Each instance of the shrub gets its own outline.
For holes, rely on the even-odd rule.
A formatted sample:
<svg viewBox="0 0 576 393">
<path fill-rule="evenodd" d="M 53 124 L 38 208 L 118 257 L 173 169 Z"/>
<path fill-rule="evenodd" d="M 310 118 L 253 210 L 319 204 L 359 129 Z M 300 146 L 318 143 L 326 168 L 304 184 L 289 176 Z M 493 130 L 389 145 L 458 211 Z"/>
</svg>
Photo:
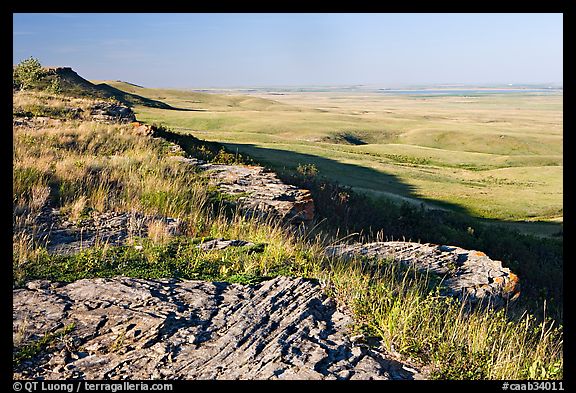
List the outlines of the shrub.
<svg viewBox="0 0 576 393">
<path fill-rule="evenodd" d="M 314 178 L 318 175 L 319 171 L 316 165 L 314 164 L 298 164 L 296 171 L 297 173 L 306 179 L 309 179 Z"/>
<path fill-rule="evenodd" d="M 46 91 L 50 93 L 57 94 L 59 94 L 62 90 L 61 84 L 59 79 L 57 78 L 53 78 L 46 88 Z"/>
<path fill-rule="evenodd" d="M 13 70 L 13 85 L 21 89 L 27 89 L 31 87 L 43 77 L 44 73 L 42 66 L 38 59 L 31 57 L 27 59 L 20 62 Z"/>
</svg>

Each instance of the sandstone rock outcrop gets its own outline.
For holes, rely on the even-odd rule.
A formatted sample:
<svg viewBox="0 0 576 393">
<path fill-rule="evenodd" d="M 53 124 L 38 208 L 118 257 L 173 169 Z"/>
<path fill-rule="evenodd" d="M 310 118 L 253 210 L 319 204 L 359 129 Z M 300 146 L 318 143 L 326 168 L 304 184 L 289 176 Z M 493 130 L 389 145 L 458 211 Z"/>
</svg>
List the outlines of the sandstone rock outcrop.
<svg viewBox="0 0 576 393">
<path fill-rule="evenodd" d="M 389 242 L 377 242 L 365 244 L 343 244 L 327 247 L 325 252 L 328 256 L 345 258 L 361 257 L 382 259 L 391 258 L 396 262 L 404 265 L 413 267 L 422 272 L 428 272 L 434 274 L 443 279 L 442 286 L 444 295 L 457 297 L 473 304 L 482 301 L 490 301 L 492 305 L 499 306 L 518 297 L 519 293 L 518 277 L 507 268 L 503 267 L 500 261 L 493 260 L 480 251 L 468 250 L 452 246 L 391 241 Z"/>
<path fill-rule="evenodd" d="M 275 173 L 261 166 L 249 165 L 232 165 L 211 163 L 195 158 L 185 157 L 185 152 L 179 145 L 173 143 L 171 149 L 173 154 L 170 159 L 185 163 L 205 172 L 209 177 L 210 183 L 216 186 L 219 191 L 234 198 L 234 202 L 245 214 L 262 218 L 269 217 L 275 217 L 292 224 L 310 223 L 314 218 L 315 210 L 314 201 L 309 190 L 303 189 L 282 182 Z M 142 135 L 154 137 L 158 134 L 157 129 L 153 126 L 142 124 L 134 121 L 133 126 L 135 131 Z"/>
<path fill-rule="evenodd" d="M 92 118 L 97 121 L 112 123 L 128 123 L 135 122 L 136 120 L 134 112 L 128 107 L 120 103 L 106 102 L 102 101 L 95 104 L 90 108 L 90 114 Z"/>
<path fill-rule="evenodd" d="M 15 368 L 14 379 L 158 379 L 409 379 L 422 378 L 418 371 L 389 357 L 380 349 L 353 343 L 344 332 L 352 319 L 337 309 L 333 301 L 325 296 L 318 282 L 299 278 L 278 277 L 257 285 L 245 285 L 171 279 L 147 280 L 120 277 L 112 279 L 84 279 L 65 285 L 43 281 L 32 281 L 24 288 L 13 291 L 13 330 L 16 354 L 27 344 L 67 326 L 73 326 L 71 331 L 32 358 L 23 360 Z"/>
<path fill-rule="evenodd" d="M 261 217 L 271 215 L 295 224 L 310 222 L 314 217 L 314 203 L 310 191 L 291 185 L 285 184 L 272 172 L 266 171 L 264 167 L 256 166 L 213 164 L 207 163 L 198 165 L 200 169 L 209 172 L 211 181 L 217 186 L 220 191 L 226 194 L 238 197 L 237 202 L 240 208 L 249 214 Z"/>
</svg>

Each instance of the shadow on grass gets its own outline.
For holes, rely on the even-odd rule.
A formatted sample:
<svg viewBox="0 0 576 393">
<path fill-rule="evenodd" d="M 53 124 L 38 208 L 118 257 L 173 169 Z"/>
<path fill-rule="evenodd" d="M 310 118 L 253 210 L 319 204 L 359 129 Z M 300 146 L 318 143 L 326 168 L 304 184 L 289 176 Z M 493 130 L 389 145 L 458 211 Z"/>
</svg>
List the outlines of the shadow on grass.
<svg viewBox="0 0 576 393">
<path fill-rule="evenodd" d="M 541 221 L 512 221 L 484 218 L 475 215 L 465 206 L 439 200 L 426 198 L 417 194 L 414 187 L 401 181 L 397 176 L 354 164 L 343 163 L 338 161 L 314 155 L 276 149 L 259 147 L 252 144 L 222 143 L 229 151 L 234 152 L 244 153 L 262 164 L 279 172 L 293 172 L 298 165 L 313 164 L 318 168 L 320 175 L 343 186 L 350 185 L 354 190 L 376 198 L 388 198 L 400 203 L 404 202 L 428 209 L 445 210 L 461 214 L 473 220 L 486 224 L 504 226 L 510 230 L 541 237 L 553 237 L 561 240 L 564 226 L 560 223 Z"/>
<path fill-rule="evenodd" d="M 101 91 L 106 95 L 111 96 L 129 106 L 140 105 L 153 108 L 178 111 L 194 111 L 192 112 L 206 111 L 203 109 L 195 109 L 174 107 L 162 101 L 152 99 L 132 93 L 128 93 L 109 85 L 105 83 L 95 84 L 95 88 Z"/>
<path fill-rule="evenodd" d="M 470 215 L 468 208 L 447 202 L 423 198 L 417 195 L 414 187 L 401 181 L 397 176 L 362 166 L 345 163 L 319 156 L 277 149 L 258 147 L 252 144 L 222 143 L 229 151 L 242 153 L 246 154 L 263 165 L 280 172 L 292 172 L 300 165 L 313 164 L 319 169 L 319 175 L 344 186 L 349 185 L 354 189 L 369 191 L 366 193 L 376 195 L 380 192 L 383 197 L 388 197 L 400 202 L 407 202 L 419 206 L 424 203 L 425 207 L 452 211 Z"/>
</svg>

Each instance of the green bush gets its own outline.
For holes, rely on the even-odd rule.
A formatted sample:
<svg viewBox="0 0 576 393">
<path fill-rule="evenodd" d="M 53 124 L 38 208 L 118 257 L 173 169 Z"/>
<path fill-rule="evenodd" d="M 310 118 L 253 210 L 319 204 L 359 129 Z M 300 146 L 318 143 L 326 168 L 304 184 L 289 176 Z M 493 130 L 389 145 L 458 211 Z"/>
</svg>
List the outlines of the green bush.
<svg viewBox="0 0 576 393">
<path fill-rule="evenodd" d="M 31 57 L 27 59 L 20 62 L 13 70 L 13 86 L 22 89 L 27 89 L 31 87 L 41 79 L 44 75 L 44 71 L 41 64 L 38 59 Z"/>
<path fill-rule="evenodd" d="M 311 179 L 316 177 L 318 175 L 319 171 L 316 165 L 314 164 L 298 164 L 296 171 L 299 175 L 306 179 L 309 178 Z"/>
<path fill-rule="evenodd" d="M 46 91 L 53 94 L 57 94 L 61 93 L 62 89 L 62 87 L 59 79 L 57 78 L 55 78 L 51 80 L 51 82 L 47 85 L 46 90 Z"/>
</svg>

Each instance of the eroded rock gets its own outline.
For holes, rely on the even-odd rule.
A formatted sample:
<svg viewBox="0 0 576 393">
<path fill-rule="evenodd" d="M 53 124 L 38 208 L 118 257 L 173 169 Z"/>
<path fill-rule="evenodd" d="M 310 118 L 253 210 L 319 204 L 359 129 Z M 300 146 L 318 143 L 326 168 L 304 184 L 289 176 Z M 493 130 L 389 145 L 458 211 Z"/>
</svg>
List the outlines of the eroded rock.
<svg viewBox="0 0 576 393">
<path fill-rule="evenodd" d="M 347 259 L 355 257 L 363 257 L 381 259 L 392 258 L 395 262 L 414 267 L 421 272 L 430 272 L 442 279 L 443 295 L 453 296 L 471 303 L 476 303 L 489 300 L 492 305 L 499 306 L 504 305 L 507 301 L 516 299 L 519 295 L 518 277 L 507 268 L 503 267 L 500 261 L 492 260 L 483 252 L 472 250 L 467 250 L 457 247 L 424 243 L 391 241 L 369 243 L 343 244 L 327 247 L 326 254 L 332 257 L 341 257 Z"/>
<path fill-rule="evenodd" d="M 309 190 L 301 189 L 295 186 L 283 183 L 274 172 L 266 171 L 264 167 L 256 166 L 214 164 L 208 163 L 197 165 L 200 169 L 210 173 L 211 182 L 217 186 L 220 191 L 226 194 L 238 197 L 237 202 L 240 208 L 249 214 L 260 217 L 265 217 L 271 215 L 295 224 L 310 222 L 314 217 L 314 202 Z"/>
<path fill-rule="evenodd" d="M 221 250 L 225 249 L 229 247 L 238 247 L 253 246 L 254 243 L 242 240 L 226 240 L 222 238 L 218 238 L 220 239 L 215 239 L 204 242 L 198 245 L 198 249 L 199 248 L 205 251 L 212 250 Z"/>
<path fill-rule="evenodd" d="M 48 282 L 30 282 L 26 288 L 13 291 L 13 326 L 15 350 L 47 333 L 74 322 L 74 330 L 35 357 L 20 363 L 15 369 L 14 378 L 57 379 L 81 378 L 90 379 L 411 379 L 422 377 L 388 356 L 382 350 L 354 344 L 345 333 L 351 318 L 338 310 L 333 301 L 325 296 L 317 282 L 300 278 L 279 277 L 257 285 L 245 285 L 173 279 L 147 280 L 120 277 L 112 279 L 85 279 L 66 285 L 53 285 Z"/>
<path fill-rule="evenodd" d="M 134 112 L 128 107 L 120 103 L 108 102 L 98 102 L 90 108 L 90 114 L 92 118 L 97 121 L 112 123 L 126 123 L 135 122 L 136 118 Z"/>
<path fill-rule="evenodd" d="M 171 143 L 169 159 L 190 165 L 208 174 L 211 184 L 215 185 L 221 193 L 231 196 L 237 206 L 248 215 L 264 218 L 272 216 L 292 224 L 308 223 L 314 219 L 314 202 L 309 190 L 299 188 L 293 185 L 286 184 L 280 180 L 276 174 L 260 166 L 248 165 L 232 165 L 209 163 L 196 158 L 185 157 L 185 151 L 177 144 Z M 139 134 L 153 137 L 157 134 L 157 130 L 154 126 L 133 122 L 134 130 Z"/>
</svg>

